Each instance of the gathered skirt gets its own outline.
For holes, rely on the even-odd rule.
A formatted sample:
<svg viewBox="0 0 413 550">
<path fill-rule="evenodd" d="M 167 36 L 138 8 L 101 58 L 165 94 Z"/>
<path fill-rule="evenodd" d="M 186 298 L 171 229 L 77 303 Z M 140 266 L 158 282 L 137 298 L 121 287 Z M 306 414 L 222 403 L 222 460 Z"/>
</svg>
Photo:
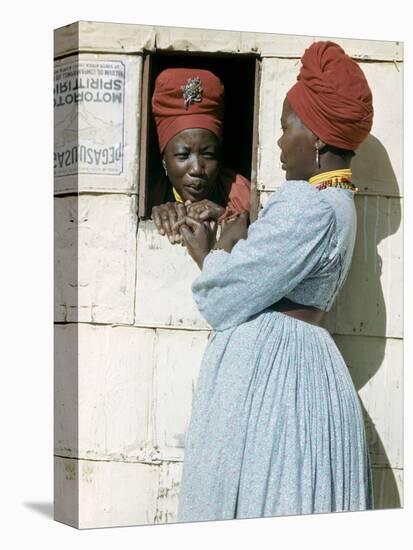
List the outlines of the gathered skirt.
<svg viewBox="0 0 413 550">
<path fill-rule="evenodd" d="M 329 333 L 324 329 L 272 310 L 267 310 L 237 327 L 213 333 L 208 343 L 201 366 L 193 402 L 191 419 L 186 438 L 185 453 L 179 502 L 178 521 L 195 521 L 364 510 L 372 508 L 372 494 L 371 471 L 360 402 L 344 360 Z"/>
</svg>

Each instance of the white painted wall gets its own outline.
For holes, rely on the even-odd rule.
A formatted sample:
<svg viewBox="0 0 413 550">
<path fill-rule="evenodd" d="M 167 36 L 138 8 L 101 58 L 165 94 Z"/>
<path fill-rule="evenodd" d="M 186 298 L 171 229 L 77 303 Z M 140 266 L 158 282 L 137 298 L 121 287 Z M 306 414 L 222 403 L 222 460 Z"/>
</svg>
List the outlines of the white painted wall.
<svg viewBox="0 0 413 550">
<path fill-rule="evenodd" d="M 93 106 L 92 117 L 78 115 L 79 143 L 89 147 L 103 147 L 119 136 L 116 125 L 123 121 L 123 168 L 120 174 L 96 173 L 88 165 L 78 177 L 72 174 L 56 178 L 55 221 L 56 228 L 55 450 L 55 519 L 80 528 L 174 522 L 176 515 L 185 436 L 199 365 L 209 332 L 192 299 L 189 287 L 198 270 L 184 249 L 157 235 L 151 221 L 137 222 L 137 206 L 142 52 L 155 48 L 207 52 L 256 53 L 262 57 L 257 184 L 262 205 L 283 180 L 276 143 L 279 136 L 279 121 L 283 95 L 295 80 L 303 50 L 318 37 L 309 37 L 82 22 L 55 31 L 56 67 L 74 60 L 77 51 L 80 64 L 121 62 L 125 68 L 122 111 Z M 402 196 L 402 89 L 403 49 L 400 43 L 354 40 L 336 40 L 361 63 L 374 94 L 375 118 L 372 133 L 354 161 L 354 177 L 360 191 L 357 196 L 358 236 L 352 269 L 345 286 L 326 323 L 344 355 L 363 404 L 373 466 L 377 508 L 400 506 L 403 471 L 402 438 Z M 70 139 L 77 124 L 55 130 L 59 147 Z"/>
</svg>

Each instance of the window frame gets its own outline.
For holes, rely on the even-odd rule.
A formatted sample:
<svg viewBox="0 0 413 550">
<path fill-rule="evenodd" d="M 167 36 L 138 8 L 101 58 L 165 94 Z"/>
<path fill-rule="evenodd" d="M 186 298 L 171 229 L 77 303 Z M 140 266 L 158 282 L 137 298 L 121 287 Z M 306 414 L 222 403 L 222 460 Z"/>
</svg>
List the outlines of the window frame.
<svg viewBox="0 0 413 550">
<path fill-rule="evenodd" d="M 139 166 L 138 181 L 138 219 L 149 219 L 151 214 L 148 210 L 148 202 L 149 196 L 148 189 L 149 139 L 151 107 L 149 92 L 152 75 L 152 59 L 154 54 L 170 54 L 161 50 L 150 51 L 144 52 L 143 56 L 141 85 L 140 126 Z M 258 148 L 259 144 L 258 125 L 260 93 L 261 71 L 261 57 L 257 55 L 252 56 L 255 60 L 255 76 L 253 98 L 253 115 L 251 169 L 251 173 L 249 178 L 251 182 L 251 195 L 250 218 L 251 222 L 257 218 L 260 209 L 257 177 L 258 167 Z M 206 56 L 209 52 L 191 52 L 188 58 L 192 57 L 195 55 Z M 225 57 L 245 57 L 245 54 L 226 54 Z M 188 54 L 188 52 L 173 52 L 182 55 Z"/>
</svg>

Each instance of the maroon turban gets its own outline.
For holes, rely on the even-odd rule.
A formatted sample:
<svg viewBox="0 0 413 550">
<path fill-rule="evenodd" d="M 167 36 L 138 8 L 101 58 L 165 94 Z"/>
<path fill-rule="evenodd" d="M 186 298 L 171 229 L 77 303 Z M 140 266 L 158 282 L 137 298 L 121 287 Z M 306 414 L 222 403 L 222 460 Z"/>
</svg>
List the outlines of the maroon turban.
<svg viewBox="0 0 413 550">
<path fill-rule="evenodd" d="M 160 148 L 162 153 L 169 140 L 182 130 L 193 128 L 201 128 L 210 130 L 221 140 L 223 127 L 224 105 L 224 87 L 220 80 L 210 71 L 199 69 L 177 68 L 163 70 L 156 79 L 154 92 L 152 98 L 152 110 L 154 114 Z"/>
<path fill-rule="evenodd" d="M 304 53 L 301 60 L 302 66 L 297 78 L 298 82 L 287 92 L 287 98 L 293 110 L 307 127 L 319 138 L 327 144 L 348 150 L 356 150 L 371 131 L 373 115 L 372 95 L 364 74 L 357 63 L 350 58 L 339 45 L 329 41 L 313 43 Z"/>
</svg>

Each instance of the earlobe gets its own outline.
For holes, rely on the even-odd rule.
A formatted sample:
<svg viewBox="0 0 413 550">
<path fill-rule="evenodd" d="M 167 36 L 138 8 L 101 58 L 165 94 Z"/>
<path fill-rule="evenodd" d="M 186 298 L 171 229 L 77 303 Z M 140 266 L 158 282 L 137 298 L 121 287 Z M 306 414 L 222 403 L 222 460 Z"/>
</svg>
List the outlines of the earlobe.
<svg viewBox="0 0 413 550">
<path fill-rule="evenodd" d="M 315 142 L 315 147 L 320 151 L 325 148 L 327 144 L 324 142 L 319 138 L 317 138 Z"/>
</svg>

